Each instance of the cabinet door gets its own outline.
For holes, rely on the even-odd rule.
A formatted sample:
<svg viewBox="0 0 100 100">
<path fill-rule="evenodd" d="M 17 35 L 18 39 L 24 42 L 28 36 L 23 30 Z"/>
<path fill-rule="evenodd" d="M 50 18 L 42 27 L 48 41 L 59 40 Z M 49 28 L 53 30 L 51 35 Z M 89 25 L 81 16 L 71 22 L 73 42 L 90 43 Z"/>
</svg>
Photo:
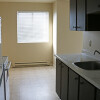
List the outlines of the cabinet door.
<svg viewBox="0 0 100 100">
<path fill-rule="evenodd" d="M 62 62 L 62 68 L 61 81 L 61 100 L 67 100 L 68 96 L 68 67 L 64 64 Z"/>
<path fill-rule="evenodd" d="M 69 87 L 68 91 L 69 89 L 68 96 L 68 100 L 78 100 L 78 85 L 79 79 L 79 75 L 78 75 L 70 69 L 69 70 Z"/>
<path fill-rule="evenodd" d="M 100 0 L 97 0 L 97 11 L 100 11 Z"/>
<path fill-rule="evenodd" d="M 79 100 L 94 100 L 95 96 L 95 87 L 93 86 L 85 80 L 82 78 L 80 78 L 80 83 L 79 96 Z"/>
<path fill-rule="evenodd" d="M 57 59 L 56 60 L 56 91 L 59 97 L 61 98 L 61 83 L 60 85 L 61 81 L 61 61 Z"/>
<path fill-rule="evenodd" d="M 100 90 L 98 89 L 97 88 L 96 96 L 96 100 L 100 100 Z"/>
<path fill-rule="evenodd" d="M 76 15 L 76 0 L 70 0 L 70 30 L 76 30 L 76 18 L 77 20 Z"/>
<path fill-rule="evenodd" d="M 86 9 L 85 5 L 86 7 L 85 2 L 86 4 L 85 0 L 77 0 L 77 30 L 80 31 L 84 31 L 86 28 L 85 29 L 86 25 Z"/>
</svg>

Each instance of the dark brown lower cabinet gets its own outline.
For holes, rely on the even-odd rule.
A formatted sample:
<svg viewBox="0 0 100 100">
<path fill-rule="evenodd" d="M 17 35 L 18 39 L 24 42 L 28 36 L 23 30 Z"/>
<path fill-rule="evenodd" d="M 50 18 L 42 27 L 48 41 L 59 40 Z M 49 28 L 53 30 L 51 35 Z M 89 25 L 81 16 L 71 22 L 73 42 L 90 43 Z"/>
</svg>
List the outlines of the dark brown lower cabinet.
<svg viewBox="0 0 100 100">
<path fill-rule="evenodd" d="M 96 100 L 100 100 L 100 90 L 98 89 L 97 88 L 96 96 Z"/>
<path fill-rule="evenodd" d="M 78 75 L 73 71 L 70 69 L 69 70 L 69 83 L 68 96 L 68 100 L 78 100 L 78 87 L 79 79 L 79 75 Z"/>
<path fill-rule="evenodd" d="M 60 99 L 61 97 L 61 61 L 57 59 L 56 60 L 56 92 L 58 95 Z"/>
<path fill-rule="evenodd" d="M 62 62 L 62 66 L 61 77 L 61 100 L 68 100 L 68 67 L 64 64 Z"/>
<path fill-rule="evenodd" d="M 82 78 L 80 76 L 80 82 L 79 86 L 80 84 L 79 91 L 79 100 L 95 100 L 95 87 L 88 82 Z"/>
<path fill-rule="evenodd" d="M 100 100 L 100 90 L 98 89 L 90 83 L 84 79 L 79 75 L 68 67 L 68 66 L 63 63 L 58 59 L 56 59 L 56 91 L 58 95 L 61 100 Z"/>
</svg>

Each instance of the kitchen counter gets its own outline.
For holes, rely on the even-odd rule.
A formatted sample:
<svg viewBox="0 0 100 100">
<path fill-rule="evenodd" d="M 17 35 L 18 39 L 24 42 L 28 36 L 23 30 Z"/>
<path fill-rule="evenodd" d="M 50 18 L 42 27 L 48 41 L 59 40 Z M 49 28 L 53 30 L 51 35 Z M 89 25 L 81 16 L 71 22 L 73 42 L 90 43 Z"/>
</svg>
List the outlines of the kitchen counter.
<svg viewBox="0 0 100 100">
<path fill-rule="evenodd" d="M 91 61 L 99 61 L 99 60 L 91 56 L 84 53 L 79 53 L 81 54 L 68 54 L 54 55 L 66 65 L 81 76 L 82 77 L 92 84 L 97 88 L 100 89 L 100 70 L 88 70 L 82 69 L 73 64 L 75 62 Z"/>
</svg>

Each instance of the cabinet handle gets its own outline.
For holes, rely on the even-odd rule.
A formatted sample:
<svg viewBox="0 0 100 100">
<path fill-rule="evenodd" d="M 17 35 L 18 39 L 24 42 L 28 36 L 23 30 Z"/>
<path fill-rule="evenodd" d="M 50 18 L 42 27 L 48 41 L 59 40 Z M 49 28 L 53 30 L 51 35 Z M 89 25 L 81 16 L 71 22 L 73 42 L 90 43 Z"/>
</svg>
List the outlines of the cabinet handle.
<svg viewBox="0 0 100 100">
<path fill-rule="evenodd" d="M 85 82 L 80 82 L 81 85 L 85 84 L 83 83 Z"/>
<path fill-rule="evenodd" d="M 78 26 L 77 26 L 77 28 L 82 28 Z"/>
<path fill-rule="evenodd" d="M 76 26 L 73 26 L 73 28 L 76 28 Z"/>
<path fill-rule="evenodd" d="M 78 80 L 80 78 L 76 77 L 75 76 L 75 80 Z"/>
</svg>

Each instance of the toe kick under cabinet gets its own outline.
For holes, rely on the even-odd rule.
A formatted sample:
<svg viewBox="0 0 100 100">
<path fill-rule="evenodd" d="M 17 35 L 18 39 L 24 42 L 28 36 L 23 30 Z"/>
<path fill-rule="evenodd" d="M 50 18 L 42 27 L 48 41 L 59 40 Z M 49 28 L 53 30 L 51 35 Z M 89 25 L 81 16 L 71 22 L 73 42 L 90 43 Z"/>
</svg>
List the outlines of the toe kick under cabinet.
<svg viewBox="0 0 100 100">
<path fill-rule="evenodd" d="M 98 89 L 90 83 L 75 72 L 62 62 L 58 59 L 56 59 L 56 92 L 60 98 L 62 100 L 100 100 L 100 90 Z"/>
</svg>

